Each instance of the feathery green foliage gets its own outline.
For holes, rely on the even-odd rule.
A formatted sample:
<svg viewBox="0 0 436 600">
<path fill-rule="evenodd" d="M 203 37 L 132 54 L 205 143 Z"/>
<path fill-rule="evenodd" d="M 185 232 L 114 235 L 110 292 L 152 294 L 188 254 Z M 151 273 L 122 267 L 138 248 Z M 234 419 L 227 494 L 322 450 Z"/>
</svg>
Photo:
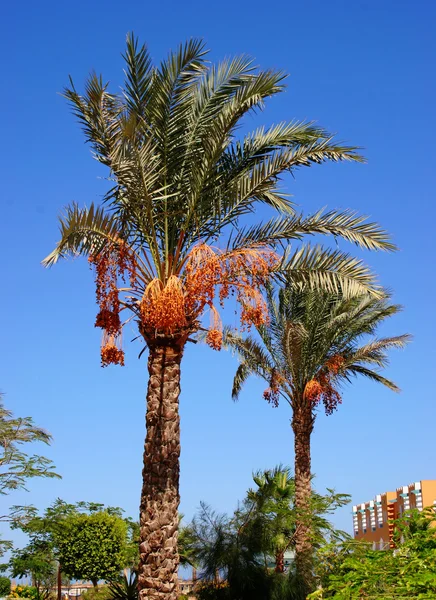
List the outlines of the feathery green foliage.
<svg viewBox="0 0 436 600">
<path fill-rule="evenodd" d="M 380 370 L 388 365 L 388 351 L 393 348 L 403 348 L 410 339 L 409 335 L 381 338 L 374 337 L 382 322 L 399 312 L 401 307 L 390 303 L 387 297 L 380 299 L 367 295 L 348 298 L 305 288 L 299 290 L 289 286 L 281 288 L 277 299 L 272 288 L 268 289 L 269 324 L 258 328 L 259 341 L 252 336 L 243 337 L 229 328 L 225 329 L 224 343 L 238 354 L 240 364 L 234 378 L 232 396 L 237 399 L 247 378 L 252 374 L 258 375 L 269 383 L 274 374 L 280 374 L 279 393 L 294 409 L 298 403 L 305 402 L 304 393 L 307 383 L 317 377 L 331 359 L 339 355 L 343 360 L 340 370 L 334 376 L 335 385 L 339 387 L 359 374 L 387 386 L 392 391 L 400 391 L 395 383 L 382 376 Z"/>
<path fill-rule="evenodd" d="M 0 394 L 0 494 L 5 495 L 16 489 L 24 489 L 28 479 L 35 477 L 42 477 L 61 478 L 54 470 L 55 467 L 50 459 L 37 455 L 30 456 L 21 450 L 23 445 L 41 442 L 49 445 L 52 439 L 51 435 L 43 429 L 34 425 L 33 419 L 29 417 L 19 418 L 14 418 L 11 412 L 4 407 Z"/>
<path fill-rule="evenodd" d="M 127 37 L 125 81 L 122 95 L 112 95 L 101 77 L 92 73 L 85 85 L 84 93 L 80 94 L 71 80 L 64 94 L 81 126 L 95 158 L 109 169 L 112 186 L 104 197 L 104 206 L 84 208 L 72 204 L 60 219 L 60 240 L 55 249 L 43 262 L 47 267 L 69 255 L 97 253 L 108 244 L 124 240 L 137 255 L 142 277 L 142 291 L 154 277 L 166 282 L 170 276 L 182 273 L 189 251 L 199 242 L 214 243 L 220 235 L 225 235 L 223 247 L 234 249 L 265 245 L 274 247 L 286 240 L 301 240 L 306 234 L 326 234 L 341 237 L 364 248 L 390 250 L 395 249 L 387 235 L 379 226 L 350 211 L 317 213 L 308 217 L 295 215 L 293 205 L 280 188 L 280 176 L 287 171 L 293 173 L 300 167 L 328 161 L 363 161 L 356 148 L 340 144 L 325 130 L 310 122 L 279 123 L 268 128 L 260 127 L 238 140 L 236 132 L 242 118 L 249 113 L 263 108 L 266 100 L 284 90 L 285 73 L 258 69 L 248 57 L 241 56 L 212 65 L 206 61 L 207 50 L 202 40 L 191 40 L 182 45 L 157 67 L 152 64 L 148 50 L 132 34 Z M 378 289 L 368 267 L 337 250 L 304 247 L 287 256 L 283 266 L 299 274 L 299 278 L 330 288 L 357 286 L 363 289 Z M 238 221 L 261 203 L 281 214 L 266 223 L 246 228 L 240 226 Z"/>
</svg>

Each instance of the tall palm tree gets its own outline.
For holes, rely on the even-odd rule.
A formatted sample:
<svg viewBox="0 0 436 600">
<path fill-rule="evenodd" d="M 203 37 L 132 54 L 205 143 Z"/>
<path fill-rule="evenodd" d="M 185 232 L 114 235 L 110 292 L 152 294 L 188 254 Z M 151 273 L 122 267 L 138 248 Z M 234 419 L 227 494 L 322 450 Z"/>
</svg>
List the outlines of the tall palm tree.
<svg viewBox="0 0 436 600">
<path fill-rule="evenodd" d="M 220 349 L 222 333 L 214 298 L 222 301 L 233 291 L 240 303 L 242 322 L 261 324 L 266 318 L 266 307 L 259 291 L 272 269 L 285 268 L 300 281 L 310 280 L 330 288 L 345 287 L 350 291 L 376 289 L 372 276 L 362 263 L 339 251 L 305 246 L 280 260 L 273 249 L 285 239 L 300 239 L 307 233 L 333 234 L 368 249 L 393 249 L 384 230 L 353 213 L 322 212 L 305 218 L 294 213 L 293 205 L 277 187 L 281 173 L 324 161 L 362 161 L 354 148 L 337 144 L 327 132 L 311 123 L 291 122 L 258 129 L 238 141 L 235 131 L 243 116 L 263 106 L 265 99 L 284 90 L 283 72 L 257 70 L 250 59 L 241 56 L 212 66 L 206 61 L 203 41 L 187 41 L 158 66 L 153 66 L 147 49 L 129 35 L 125 54 L 126 80 L 121 95 L 111 94 L 100 76 L 92 74 L 86 82 L 84 94 L 78 94 L 72 81 L 64 93 L 82 127 L 95 159 L 108 168 L 111 185 L 102 206 L 79 207 L 72 204 L 60 219 L 60 241 L 43 262 L 47 267 L 70 255 L 87 255 L 96 272 L 97 298 L 100 308 L 95 325 L 103 329 L 102 365 L 125 363 L 121 345 L 122 315 L 134 320 L 149 352 L 145 451 L 140 516 L 141 533 L 139 579 L 141 597 L 174 599 L 177 594 L 177 543 L 179 488 L 179 421 L 180 365 L 185 345 L 197 328 L 206 309 L 213 319 L 207 342 Z M 239 221 L 261 203 L 277 214 L 259 226 L 241 227 Z"/>
<path fill-rule="evenodd" d="M 230 329 L 225 329 L 224 344 L 237 351 L 240 361 L 233 383 L 232 398 L 237 399 L 246 380 L 252 373 L 268 381 L 268 387 L 264 394 L 264 398 L 276 406 L 282 397 L 292 409 L 292 427 L 294 434 L 295 462 L 295 500 L 298 521 L 295 534 L 296 568 L 307 589 L 312 587 L 312 546 L 309 502 L 311 495 L 311 438 L 318 407 L 322 403 L 327 414 L 331 414 L 341 401 L 340 386 L 354 376 L 361 375 L 379 383 L 394 391 L 399 391 L 395 383 L 383 377 L 379 371 L 387 365 L 387 351 L 391 348 L 402 348 L 408 341 L 408 335 L 377 339 L 373 337 L 382 322 L 399 311 L 401 307 L 389 303 L 388 298 L 376 298 L 368 294 L 349 298 L 310 288 L 300 289 L 286 285 L 279 290 L 278 301 L 270 285 L 267 294 L 270 322 L 256 327 L 261 340 L 249 336 L 244 338 Z"/>
</svg>

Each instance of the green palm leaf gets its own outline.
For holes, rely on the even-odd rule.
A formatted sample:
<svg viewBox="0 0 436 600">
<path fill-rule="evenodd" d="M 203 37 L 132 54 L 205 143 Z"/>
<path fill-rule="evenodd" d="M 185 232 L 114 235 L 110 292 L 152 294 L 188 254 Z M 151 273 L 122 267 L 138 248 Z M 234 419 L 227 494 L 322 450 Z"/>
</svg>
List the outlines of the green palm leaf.
<svg viewBox="0 0 436 600">
<path fill-rule="evenodd" d="M 286 252 L 276 271 L 278 279 L 297 288 L 308 285 L 312 289 L 321 289 L 334 294 L 342 293 L 346 298 L 369 292 L 378 298 L 383 297 L 384 291 L 377 285 L 375 277 L 363 262 L 339 250 L 332 250 L 317 246 L 311 246 L 307 243 L 292 253 Z"/>
</svg>

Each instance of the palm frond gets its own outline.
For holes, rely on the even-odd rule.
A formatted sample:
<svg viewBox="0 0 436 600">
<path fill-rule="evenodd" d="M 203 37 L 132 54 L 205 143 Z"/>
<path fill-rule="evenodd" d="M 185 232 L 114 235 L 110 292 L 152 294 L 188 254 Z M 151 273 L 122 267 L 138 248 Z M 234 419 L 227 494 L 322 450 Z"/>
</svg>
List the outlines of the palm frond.
<svg viewBox="0 0 436 600">
<path fill-rule="evenodd" d="M 241 363 L 238 367 L 235 374 L 233 381 L 232 388 L 232 397 L 235 401 L 239 399 L 239 395 L 246 381 L 251 374 L 251 371 L 245 363 Z"/>
<path fill-rule="evenodd" d="M 366 367 L 359 365 L 353 365 L 347 368 L 347 374 L 350 373 L 353 375 L 360 375 L 365 377 L 373 381 L 381 384 L 393 391 L 398 393 L 402 390 L 392 381 L 386 378 L 379 373 Z"/>
<path fill-rule="evenodd" d="M 70 76 L 70 87 L 65 88 L 63 94 L 70 104 L 73 113 L 81 125 L 87 142 L 91 145 L 95 158 L 104 165 L 111 167 L 110 155 L 117 143 L 120 126 L 120 117 L 123 111 L 123 105 L 120 98 L 107 92 L 108 84 L 104 84 L 101 76 L 92 73 L 85 84 L 85 96 L 79 95 Z"/>
<path fill-rule="evenodd" d="M 126 51 L 123 57 L 126 63 L 126 68 L 125 73 L 126 79 L 124 91 L 127 106 L 131 113 L 135 114 L 138 118 L 145 118 L 144 112 L 149 95 L 153 72 L 152 61 L 145 44 L 139 47 L 138 42 L 133 33 L 128 33 L 126 43 Z"/>
<path fill-rule="evenodd" d="M 334 294 L 342 293 L 345 298 L 368 293 L 376 297 L 383 297 L 383 291 L 376 282 L 376 278 L 363 262 L 339 250 L 326 249 L 320 246 L 304 245 L 293 253 L 286 252 L 275 274 L 279 280 L 297 289 L 307 285 L 311 289 L 319 289 Z"/>
<path fill-rule="evenodd" d="M 237 400 L 244 383 L 248 378 L 250 374 L 256 375 L 268 381 L 271 375 L 274 365 L 268 352 L 255 340 L 251 337 L 242 338 L 236 331 L 226 326 L 223 332 L 223 346 L 236 352 L 240 361 L 240 365 L 237 371 L 233 382 L 232 395 L 233 399 Z"/>
<path fill-rule="evenodd" d="M 372 250 L 394 250 L 395 246 L 389 241 L 389 235 L 375 223 L 365 223 L 366 218 L 350 211 L 339 212 L 330 211 L 324 215 L 321 210 L 314 215 L 306 217 L 300 215 L 279 217 L 271 220 L 266 223 L 253 226 L 239 231 L 238 235 L 232 240 L 232 247 L 244 247 L 253 244 L 266 244 L 275 245 L 279 241 L 296 239 L 301 240 L 304 236 L 317 234 L 332 235 L 336 237 L 340 237 L 361 247 Z"/>
<path fill-rule="evenodd" d="M 388 365 L 387 351 L 392 348 L 403 349 L 412 339 L 410 335 L 404 333 L 404 335 L 374 340 L 360 347 L 347 358 L 346 365 L 349 362 L 353 364 L 368 363 L 374 363 L 383 368 Z"/>
<path fill-rule="evenodd" d="M 60 258 L 64 258 L 70 255 L 76 255 L 80 254 L 87 255 L 100 252 L 108 241 L 117 244 L 120 240 L 120 230 L 118 221 L 111 215 L 107 213 L 101 208 L 96 208 L 92 203 L 89 209 L 80 209 L 74 204 L 66 208 L 66 215 L 59 218 L 61 238 L 56 247 L 41 263 L 47 267 L 54 265 Z"/>
</svg>

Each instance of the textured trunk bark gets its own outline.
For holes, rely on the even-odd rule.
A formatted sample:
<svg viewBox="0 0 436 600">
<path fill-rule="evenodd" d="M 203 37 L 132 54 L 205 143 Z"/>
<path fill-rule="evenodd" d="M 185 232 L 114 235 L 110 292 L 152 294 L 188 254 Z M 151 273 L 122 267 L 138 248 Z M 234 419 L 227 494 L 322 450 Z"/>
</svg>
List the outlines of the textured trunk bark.
<svg viewBox="0 0 436 600">
<path fill-rule="evenodd" d="M 179 557 L 177 549 L 179 490 L 180 423 L 178 405 L 180 390 L 180 365 L 183 353 L 183 346 L 166 346 L 151 347 L 148 361 L 149 379 L 147 395 L 146 434 L 144 453 L 143 482 L 140 511 L 140 563 L 138 571 L 139 600 L 176 600 L 178 595 L 178 577 Z"/>
<path fill-rule="evenodd" d="M 310 503 L 311 493 L 311 468 L 310 441 L 313 428 L 313 418 L 310 406 L 303 406 L 294 409 L 292 423 L 294 434 L 295 458 L 295 502 L 296 512 L 295 557 L 297 574 L 302 586 L 303 597 L 314 590 L 313 565 L 313 552 L 312 548 Z"/>
<path fill-rule="evenodd" d="M 275 560 L 275 572 L 280 573 L 284 573 L 285 568 L 284 555 L 284 551 L 280 551 L 276 553 Z"/>
</svg>

